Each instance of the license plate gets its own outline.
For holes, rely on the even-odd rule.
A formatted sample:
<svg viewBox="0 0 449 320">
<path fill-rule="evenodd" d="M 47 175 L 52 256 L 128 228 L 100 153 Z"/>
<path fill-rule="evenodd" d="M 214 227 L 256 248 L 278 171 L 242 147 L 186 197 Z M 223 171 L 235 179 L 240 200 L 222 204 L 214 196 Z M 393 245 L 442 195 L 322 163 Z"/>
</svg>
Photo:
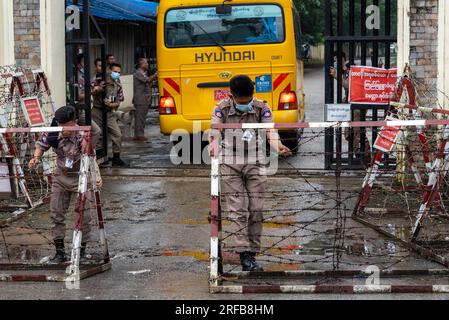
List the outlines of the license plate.
<svg viewBox="0 0 449 320">
<path fill-rule="evenodd" d="M 231 94 L 230 90 L 228 89 L 221 89 L 219 90 L 215 90 L 214 95 L 214 100 L 217 101 L 221 101 L 228 98 Z"/>
</svg>

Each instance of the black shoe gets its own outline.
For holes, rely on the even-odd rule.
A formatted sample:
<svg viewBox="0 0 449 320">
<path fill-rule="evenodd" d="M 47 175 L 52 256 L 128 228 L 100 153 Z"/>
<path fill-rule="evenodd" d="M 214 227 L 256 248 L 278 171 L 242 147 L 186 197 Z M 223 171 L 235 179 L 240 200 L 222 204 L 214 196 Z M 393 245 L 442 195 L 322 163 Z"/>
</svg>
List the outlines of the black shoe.
<svg viewBox="0 0 449 320">
<path fill-rule="evenodd" d="M 80 259 L 85 259 L 86 257 L 86 253 L 87 243 L 83 243 L 81 244 L 80 253 Z"/>
<path fill-rule="evenodd" d="M 112 166 L 117 167 L 127 167 L 128 165 L 120 158 L 120 154 L 114 154 L 114 157 L 112 159 Z"/>
<path fill-rule="evenodd" d="M 65 253 L 64 240 L 56 240 L 54 241 L 56 252 L 55 256 L 51 259 L 52 262 L 57 263 L 63 263 L 67 261 L 67 258 Z"/>
<path fill-rule="evenodd" d="M 251 252 L 244 252 L 240 254 L 240 258 L 243 272 L 263 272 L 264 270 L 256 261 L 255 256 L 256 258 L 256 254 Z"/>
</svg>

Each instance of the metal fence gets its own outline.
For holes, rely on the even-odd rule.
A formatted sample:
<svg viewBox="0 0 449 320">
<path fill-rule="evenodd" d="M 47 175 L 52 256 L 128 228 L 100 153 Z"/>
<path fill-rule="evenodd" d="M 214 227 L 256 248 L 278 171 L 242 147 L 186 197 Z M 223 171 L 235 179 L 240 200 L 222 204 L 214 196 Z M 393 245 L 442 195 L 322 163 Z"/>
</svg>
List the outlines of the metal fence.
<svg viewBox="0 0 449 320">
<path fill-rule="evenodd" d="M 317 141 L 324 140 L 330 129 L 340 133 L 346 128 L 363 128 L 369 133 L 378 130 L 378 137 L 374 143 L 374 151 L 368 155 L 372 159 L 364 177 L 356 171 L 344 171 L 341 159 L 346 152 L 340 150 L 336 155 L 335 169 L 329 171 L 297 169 L 293 163 L 290 168 L 279 168 L 268 162 L 268 181 L 264 190 L 254 190 L 249 183 L 254 177 L 245 176 L 245 192 L 230 191 L 223 187 L 231 181 L 242 179 L 238 168 L 234 171 L 227 169 L 235 165 L 225 155 L 225 150 L 212 159 L 211 184 L 211 236 L 210 291 L 216 293 L 375 293 L 398 292 L 449 292 L 449 287 L 442 282 L 449 274 L 449 215 L 446 204 L 447 176 L 449 165 L 449 120 L 417 120 L 411 117 L 403 118 L 397 114 L 389 121 L 285 124 L 235 124 L 213 125 L 214 129 L 223 130 L 225 142 L 227 134 L 235 135 L 235 131 L 260 130 L 259 135 L 268 129 L 303 128 L 304 132 L 299 147 L 299 154 L 303 161 L 322 161 L 326 157 L 323 151 L 301 152 Z M 257 258 L 266 272 L 241 272 L 239 257 L 242 248 L 238 239 L 258 232 L 262 226 L 261 247 Z M 397 103 L 388 110 L 392 116 L 400 109 L 415 108 L 418 113 L 424 111 L 412 106 Z M 387 155 L 397 160 L 396 166 L 381 166 Z M 422 133 L 426 139 L 410 139 Z M 239 197 L 245 205 L 236 209 Z M 410 276 L 414 279 L 404 283 L 404 275 Z M 294 160 L 284 159 L 287 164 Z"/>
</svg>

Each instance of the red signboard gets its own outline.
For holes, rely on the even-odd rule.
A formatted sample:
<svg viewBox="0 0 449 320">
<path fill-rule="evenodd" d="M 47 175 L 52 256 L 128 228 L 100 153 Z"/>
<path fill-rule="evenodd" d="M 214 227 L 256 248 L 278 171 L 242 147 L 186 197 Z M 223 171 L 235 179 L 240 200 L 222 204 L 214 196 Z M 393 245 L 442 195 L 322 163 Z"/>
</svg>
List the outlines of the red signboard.
<svg viewBox="0 0 449 320">
<path fill-rule="evenodd" d="M 381 131 L 376 140 L 374 144 L 374 148 L 383 152 L 391 152 L 398 138 L 401 127 L 397 127 L 385 126 L 386 127 L 382 127 Z"/>
<path fill-rule="evenodd" d="M 221 101 L 228 98 L 231 94 L 230 90 L 228 89 L 223 89 L 221 90 L 215 90 L 214 95 L 214 101 Z"/>
<path fill-rule="evenodd" d="M 36 96 L 31 98 L 27 98 L 22 100 L 22 108 L 28 123 L 31 127 L 43 126 L 45 123 L 44 117 L 41 109 L 39 101 Z"/>
<path fill-rule="evenodd" d="M 351 103 L 364 104 L 388 104 L 395 96 L 395 90 L 397 79 L 397 68 L 387 70 L 379 68 L 359 66 L 352 66 L 350 74 L 350 95 L 349 93 Z"/>
</svg>

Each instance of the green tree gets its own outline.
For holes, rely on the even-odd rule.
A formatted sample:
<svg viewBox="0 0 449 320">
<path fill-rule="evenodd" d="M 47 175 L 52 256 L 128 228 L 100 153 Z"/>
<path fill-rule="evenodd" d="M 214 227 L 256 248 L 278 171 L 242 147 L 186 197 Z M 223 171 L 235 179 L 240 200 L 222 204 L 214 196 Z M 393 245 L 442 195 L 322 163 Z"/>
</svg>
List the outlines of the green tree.
<svg viewBox="0 0 449 320">
<path fill-rule="evenodd" d="M 324 42 L 325 14 L 325 0 L 293 0 L 298 10 L 301 17 L 303 34 L 306 41 L 313 45 Z M 355 35 L 361 35 L 361 24 L 365 22 L 360 21 L 362 9 L 360 1 L 354 1 L 354 31 Z M 397 27 L 397 1 L 391 0 L 390 16 L 391 22 L 391 33 L 396 35 Z M 349 1 L 343 1 L 343 31 L 345 35 L 349 35 Z M 378 34 L 385 34 L 385 0 L 379 1 L 381 20 L 381 27 Z M 337 1 L 331 0 L 333 20 L 334 33 L 336 33 L 337 17 Z M 371 2 L 367 0 L 367 5 L 371 4 Z M 368 36 L 373 32 L 367 32 Z M 363 7 L 363 11 L 367 10 Z"/>
<path fill-rule="evenodd" d="M 324 6 L 325 0 L 294 0 L 295 5 L 298 10 L 301 17 L 302 32 L 304 36 L 304 40 L 310 44 L 315 45 L 324 41 L 324 18 Z"/>
</svg>

